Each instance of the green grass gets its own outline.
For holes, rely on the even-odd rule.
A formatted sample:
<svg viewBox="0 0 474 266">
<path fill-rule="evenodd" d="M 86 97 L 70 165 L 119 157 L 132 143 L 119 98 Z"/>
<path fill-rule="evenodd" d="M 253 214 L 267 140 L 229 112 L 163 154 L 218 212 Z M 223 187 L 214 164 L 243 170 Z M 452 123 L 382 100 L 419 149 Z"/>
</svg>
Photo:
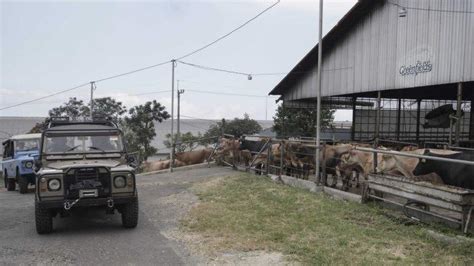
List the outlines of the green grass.
<svg viewBox="0 0 474 266">
<path fill-rule="evenodd" d="M 184 230 L 199 234 L 211 250 L 219 252 L 232 250 L 239 251 L 265 250 L 282 252 L 294 260 L 307 264 L 462 264 L 474 265 L 474 241 L 469 241 L 458 244 L 445 244 L 430 237 L 426 232 L 426 226 L 418 225 L 405 225 L 406 220 L 395 216 L 389 211 L 376 206 L 334 200 L 322 194 L 315 194 L 298 189 L 276 184 L 268 179 L 245 174 L 235 177 L 224 178 L 197 185 L 194 189 L 201 201 L 182 222 Z"/>
</svg>

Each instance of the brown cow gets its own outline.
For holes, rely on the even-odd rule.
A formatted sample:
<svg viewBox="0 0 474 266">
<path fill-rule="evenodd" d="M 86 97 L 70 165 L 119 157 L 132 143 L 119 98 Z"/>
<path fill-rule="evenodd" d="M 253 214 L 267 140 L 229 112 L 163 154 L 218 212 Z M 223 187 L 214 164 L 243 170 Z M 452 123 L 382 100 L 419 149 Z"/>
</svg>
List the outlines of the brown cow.
<svg viewBox="0 0 474 266">
<path fill-rule="evenodd" d="M 222 161 L 227 155 L 229 160 L 235 163 L 244 163 L 247 167 L 249 164 L 252 160 L 252 153 L 248 150 L 240 150 L 240 141 L 236 139 L 220 138 L 219 145 L 216 153 L 216 157 Z"/>
<path fill-rule="evenodd" d="M 148 161 L 143 162 L 142 166 L 143 172 L 150 172 L 162 170 L 167 169 L 170 167 L 170 161 L 169 159 L 167 160 L 163 160 L 147 162 Z M 175 167 L 185 166 L 186 164 L 178 160 L 175 160 Z"/>
<path fill-rule="evenodd" d="M 372 172 L 373 168 L 373 161 L 374 157 L 373 153 L 356 150 L 351 150 L 351 151 L 341 156 L 342 165 L 345 166 L 352 166 L 357 165 L 359 168 L 363 177 L 367 180 L 368 176 L 369 173 Z M 379 165 L 382 159 L 382 154 L 378 153 L 377 156 L 377 161 Z"/>
<path fill-rule="evenodd" d="M 202 163 L 207 160 L 208 160 L 213 151 L 213 149 L 207 148 L 205 149 L 198 150 L 186 152 L 180 152 L 175 154 L 175 158 L 180 161 L 184 163 L 186 165 L 190 165 Z"/>
<path fill-rule="evenodd" d="M 399 173 L 406 177 L 411 179 L 415 181 L 425 181 L 430 182 L 436 184 L 443 184 L 442 179 L 438 175 L 433 173 L 425 175 L 415 176 L 413 172 L 419 162 L 418 158 L 396 155 L 390 155 L 384 154 L 380 163 L 377 168 L 377 172 L 382 173 L 390 172 L 393 173 Z M 433 149 L 428 150 L 434 154 L 445 155 L 455 154 L 459 152 L 449 150 Z M 425 153 L 426 149 L 418 149 L 414 150 L 405 152 L 409 153 L 421 155 Z"/>
</svg>

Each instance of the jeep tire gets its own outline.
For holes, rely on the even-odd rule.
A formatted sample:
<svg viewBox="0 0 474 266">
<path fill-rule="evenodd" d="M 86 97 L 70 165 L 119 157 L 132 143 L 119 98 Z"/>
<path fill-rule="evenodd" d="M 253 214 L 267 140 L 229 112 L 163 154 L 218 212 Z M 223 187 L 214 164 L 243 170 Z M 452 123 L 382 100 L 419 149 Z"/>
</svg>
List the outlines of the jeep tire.
<svg viewBox="0 0 474 266">
<path fill-rule="evenodd" d="M 16 182 L 14 178 L 10 178 L 9 179 L 8 174 L 5 170 L 5 180 L 8 192 L 9 191 L 14 191 L 16 188 Z"/>
<path fill-rule="evenodd" d="M 37 201 L 35 201 L 35 216 L 36 230 L 38 234 L 47 234 L 52 232 L 53 226 L 53 218 L 50 210 L 45 208 L 40 207 Z"/>
<path fill-rule="evenodd" d="M 19 188 L 20 195 L 21 194 L 26 194 L 28 191 L 28 182 L 27 177 L 20 175 L 18 171 L 17 170 L 16 178 L 18 182 Z"/>
<path fill-rule="evenodd" d="M 139 207 L 138 200 L 139 199 L 135 198 L 131 201 L 123 205 L 121 210 L 122 222 L 123 227 L 128 228 L 134 228 L 137 226 L 138 222 L 138 217 Z"/>
</svg>

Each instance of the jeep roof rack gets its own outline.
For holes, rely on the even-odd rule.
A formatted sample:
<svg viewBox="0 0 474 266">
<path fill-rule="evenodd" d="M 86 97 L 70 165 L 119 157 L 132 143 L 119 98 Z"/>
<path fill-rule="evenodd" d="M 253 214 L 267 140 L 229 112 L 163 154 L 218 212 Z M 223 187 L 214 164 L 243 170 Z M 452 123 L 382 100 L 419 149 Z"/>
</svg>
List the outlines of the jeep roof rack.
<svg viewBox="0 0 474 266">
<path fill-rule="evenodd" d="M 113 128 L 118 128 L 117 124 L 109 117 L 103 117 L 105 116 L 100 117 L 98 116 L 91 119 L 85 118 L 81 120 L 72 120 L 68 117 L 52 117 L 48 118 L 48 127 L 46 128 L 50 128 L 58 126 L 68 125 L 87 124 L 101 125 L 115 127 Z"/>
</svg>

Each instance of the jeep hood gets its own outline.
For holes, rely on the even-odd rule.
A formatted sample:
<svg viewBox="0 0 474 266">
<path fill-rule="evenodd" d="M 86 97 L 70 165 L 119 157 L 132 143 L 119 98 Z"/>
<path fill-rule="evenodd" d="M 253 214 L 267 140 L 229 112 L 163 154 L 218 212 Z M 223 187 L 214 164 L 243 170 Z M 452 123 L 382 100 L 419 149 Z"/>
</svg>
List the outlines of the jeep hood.
<svg viewBox="0 0 474 266">
<path fill-rule="evenodd" d="M 39 154 L 38 150 L 35 150 L 33 151 L 17 152 L 17 153 L 14 158 L 16 159 L 20 159 L 22 160 L 27 159 L 31 160 L 36 159 L 38 158 Z"/>
<path fill-rule="evenodd" d="M 122 163 L 118 160 L 72 160 L 70 161 L 65 161 L 51 162 L 47 164 L 47 168 L 60 169 L 74 168 L 81 167 L 107 167 L 111 168 L 116 167 Z"/>
</svg>

